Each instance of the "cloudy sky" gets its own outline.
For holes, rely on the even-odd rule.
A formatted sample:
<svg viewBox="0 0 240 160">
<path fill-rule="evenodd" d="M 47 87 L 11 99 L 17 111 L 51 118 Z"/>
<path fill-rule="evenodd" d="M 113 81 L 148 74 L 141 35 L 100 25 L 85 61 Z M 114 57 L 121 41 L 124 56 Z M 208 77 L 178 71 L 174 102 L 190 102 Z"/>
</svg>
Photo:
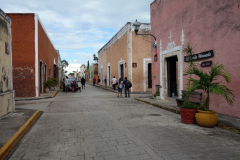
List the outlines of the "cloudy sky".
<svg viewBox="0 0 240 160">
<path fill-rule="evenodd" d="M 55 48 L 60 51 L 61 59 L 65 59 L 69 62 L 68 73 L 78 69 L 79 71 L 80 64 L 87 64 L 88 59 L 93 64 L 93 54 L 97 54 L 98 50 L 104 45 L 128 22 L 132 22 L 137 19 L 141 22 L 150 23 L 150 4 L 155 0 L 66 0 L 5 0 L 1 5 L 1 9 L 6 13 L 37 13 Z"/>
</svg>

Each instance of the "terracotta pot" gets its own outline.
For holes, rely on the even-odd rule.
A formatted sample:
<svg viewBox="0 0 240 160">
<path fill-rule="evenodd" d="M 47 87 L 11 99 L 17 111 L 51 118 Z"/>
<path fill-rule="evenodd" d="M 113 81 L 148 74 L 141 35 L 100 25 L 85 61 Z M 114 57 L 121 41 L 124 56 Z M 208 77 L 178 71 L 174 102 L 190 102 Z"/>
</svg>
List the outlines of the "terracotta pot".
<svg viewBox="0 0 240 160">
<path fill-rule="evenodd" d="M 199 124 L 201 126 L 208 127 L 212 127 L 217 123 L 218 119 L 217 114 L 216 115 L 215 111 L 206 111 L 198 110 L 198 114 L 197 112 L 195 116 L 197 124 Z"/>
<path fill-rule="evenodd" d="M 181 119 L 182 123 L 190 124 L 194 124 L 195 122 L 195 114 L 197 110 L 198 109 L 192 109 L 180 108 Z"/>
</svg>

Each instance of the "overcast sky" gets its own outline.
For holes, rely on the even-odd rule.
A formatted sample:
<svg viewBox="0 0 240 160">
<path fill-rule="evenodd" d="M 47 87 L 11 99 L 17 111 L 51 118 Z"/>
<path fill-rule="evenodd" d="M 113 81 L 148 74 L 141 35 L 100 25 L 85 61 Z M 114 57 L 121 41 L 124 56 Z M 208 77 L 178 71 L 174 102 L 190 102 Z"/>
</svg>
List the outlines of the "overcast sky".
<svg viewBox="0 0 240 160">
<path fill-rule="evenodd" d="M 128 22 L 133 22 L 137 19 L 141 22 L 150 23 L 150 4 L 155 0 L 7 0 L 1 2 L 1 9 L 6 13 L 37 13 L 55 48 L 60 51 L 61 59 L 65 59 L 69 62 L 68 73 L 78 69 L 79 71 L 80 64 L 87 64 L 87 59 L 93 64 L 93 54 L 97 54 L 98 50 L 104 45 Z"/>
</svg>

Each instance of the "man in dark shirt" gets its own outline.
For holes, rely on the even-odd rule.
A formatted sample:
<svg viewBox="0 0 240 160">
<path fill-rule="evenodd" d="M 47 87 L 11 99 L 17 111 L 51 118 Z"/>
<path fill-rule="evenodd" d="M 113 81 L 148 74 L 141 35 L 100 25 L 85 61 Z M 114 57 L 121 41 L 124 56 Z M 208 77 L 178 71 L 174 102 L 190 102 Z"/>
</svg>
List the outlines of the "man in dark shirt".
<svg viewBox="0 0 240 160">
<path fill-rule="evenodd" d="M 125 97 L 127 97 L 127 94 L 130 99 L 130 95 L 129 88 L 126 84 L 127 80 L 128 82 L 127 77 L 125 77 L 125 79 L 123 83 L 125 88 Z M 127 93 L 128 91 L 128 95 Z"/>
<path fill-rule="evenodd" d="M 83 86 L 85 91 L 85 80 L 83 76 L 81 80 L 82 86 L 82 90 L 83 88 Z"/>
</svg>

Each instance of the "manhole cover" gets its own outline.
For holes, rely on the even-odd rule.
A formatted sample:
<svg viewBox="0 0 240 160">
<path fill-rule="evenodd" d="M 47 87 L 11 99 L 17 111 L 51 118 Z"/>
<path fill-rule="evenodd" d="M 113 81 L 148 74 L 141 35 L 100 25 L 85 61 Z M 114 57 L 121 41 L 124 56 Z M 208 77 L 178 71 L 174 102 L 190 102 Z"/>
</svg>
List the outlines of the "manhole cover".
<svg viewBox="0 0 240 160">
<path fill-rule="evenodd" d="M 152 116 L 160 116 L 162 115 L 156 114 L 149 114 Z"/>
</svg>

